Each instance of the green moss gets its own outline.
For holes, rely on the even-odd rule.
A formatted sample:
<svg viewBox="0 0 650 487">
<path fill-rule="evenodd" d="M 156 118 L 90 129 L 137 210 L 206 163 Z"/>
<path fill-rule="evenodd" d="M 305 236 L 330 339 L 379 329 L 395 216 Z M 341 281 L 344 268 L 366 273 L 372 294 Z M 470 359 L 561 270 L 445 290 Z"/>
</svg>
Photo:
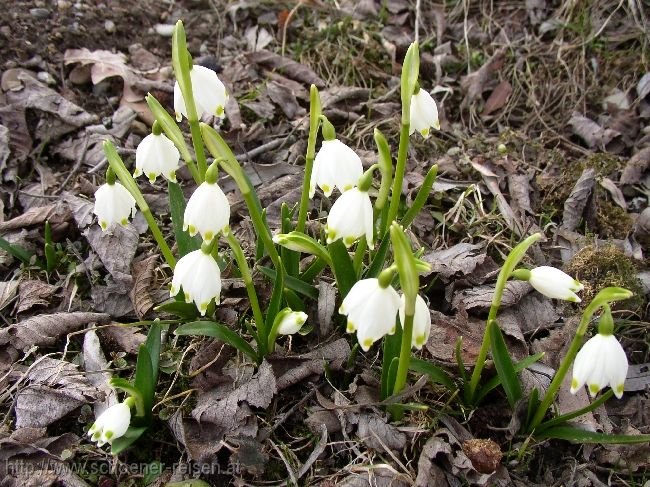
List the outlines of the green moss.
<svg viewBox="0 0 650 487">
<path fill-rule="evenodd" d="M 637 277 L 637 266 L 635 262 L 618 248 L 614 246 L 596 247 L 594 244 L 583 248 L 575 255 L 568 265 L 566 270 L 568 274 L 577 278 L 584 286 L 581 296 L 584 304 L 588 304 L 599 291 L 606 287 L 613 286 L 626 288 L 634 293 L 633 297 L 616 305 L 616 309 L 625 309 L 638 313 L 642 311 L 645 305 L 645 301 L 642 283 Z"/>
</svg>

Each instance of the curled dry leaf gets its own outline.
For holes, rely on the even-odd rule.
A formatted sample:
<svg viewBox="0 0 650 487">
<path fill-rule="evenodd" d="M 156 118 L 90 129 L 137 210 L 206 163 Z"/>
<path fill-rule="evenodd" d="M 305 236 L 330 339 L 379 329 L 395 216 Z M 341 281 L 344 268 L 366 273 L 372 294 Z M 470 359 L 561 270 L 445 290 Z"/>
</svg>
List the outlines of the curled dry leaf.
<svg viewBox="0 0 650 487">
<path fill-rule="evenodd" d="M 641 182 L 645 173 L 650 169 L 650 147 L 641 150 L 632 156 L 627 163 L 622 173 L 620 180 L 620 184 L 627 185 L 637 184 Z"/>
<path fill-rule="evenodd" d="M 131 263 L 137 249 L 139 238 L 138 232 L 133 224 L 125 227 L 119 225 L 115 225 L 110 233 L 102 231 L 99 225 L 94 225 L 84 231 L 83 234 L 107 270 L 118 283 L 131 283 L 130 269 Z"/>
<path fill-rule="evenodd" d="M 156 266 L 157 255 L 153 255 L 133 263 L 132 267 L 133 285 L 129 294 L 134 309 L 138 317 L 142 319 L 146 314 L 155 305 L 149 291 L 151 287 Z"/>
<path fill-rule="evenodd" d="M 382 452 L 391 453 L 386 449 L 400 451 L 406 446 L 407 436 L 394 426 L 387 423 L 385 419 L 375 414 L 362 413 L 355 416 L 354 420 L 349 418 L 350 422 L 357 422 L 357 435 L 364 443 L 369 448 Z"/>
<path fill-rule="evenodd" d="M 447 249 L 435 250 L 425 254 L 421 259 L 431 265 L 431 271 L 423 275 L 437 274 L 446 282 L 455 277 L 468 275 L 474 271 L 476 267 L 485 261 L 486 256 L 481 245 L 477 245 L 465 243 L 459 243 Z"/>
<path fill-rule="evenodd" d="M 51 305 L 55 294 L 59 287 L 39 280 L 29 280 L 20 282 L 19 291 L 19 300 L 17 313 L 21 313 L 30 309 L 35 306 L 46 306 Z"/>
<path fill-rule="evenodd" d="M 101 394 L 78 369 L 76 365 L 47 357 L 44 357 L 29 368 L 26 379 L 29 383 L 19 390 L 16 399 L 16 428 L 29 427 L 44 427 L 59 419 L 85 403 L 93 402 L 100 398 Z"/>
<path fill-rule="evenodd" d="M 569 196 L 565 202 L 561 228 L 572 231 L 577 228 L 592 192 L 595 181 L 595 170 L 592 168 L 586 168 L 583 172 L 578 180 L 575 184 Z"/>
<path fill-rule="evenodd" d="M 597 149 L 606 150 L 616 139 L 620 137 L 620 133 L 611 129 L 607 129 L 602 127 L 592 120 L 574 111 L 568 123 L 575 135 L 581 138 L 590 149 Z"/>
<path fill-rule="evenodd" d="M 490 285 L 485 285 L 459 291 L 455 294 L 452 300 L 452 307 L 455 309 L 463 308 L 469 311 L 472 310 L 479 312 L 489 311 L 494 295 L 494 287 Z M 504 289 L 502 301 L 500 307 L 503 310 L 517 303 L 533 289 L 528 282 L 518 281 L 508 281 Z"/>
<path fill-rule="evenodd" d="M 54 203 L 49 205 L 31 208 L 20 215 L 10 220 L 4 222 L 0 222 L 0 233 L 21 229 L 32 226 L 45 224 L 46 219 L 53 226 L 59 225 L 70 220 L 70 213 L 66 204 Z"/>
<path fill-rule="evenodd" d="M 255 64 L 272 69 L 276 69 L 290 78 L 308 85 L 314 84 L 319 88 L 324 88 L 326 84 L 312 69 L 305 65 L 290 59 L 266 50 L 261 50 L 257 52 L 251 53 L 245 55 L 249 62 Z"/>
<path fill-rule="evenodd" d="M 461 108 L 467 108 L 479 99 L 486 88 L 493 74 L 503 66 L 504 58 L 508 47 L 502 47 L 496 51 L 492 57 L 480 68 L 474 72 L 461 78 L 461 89 L 466 94 L 461 104 Z"/>
<path fill-rule="evenodd" d="M 606 177 L 599 180 L 600 185 L 609 192 L 614 202 L 622 208 L 627 210 L 627 204 L 625 200 L 624 196 L 622 192 L 616 184 L 610 179 Z"/>
<path fill-rule="evenodd" d="M 106 324 L 110 321 L 109 315 L 101 313 L 74 312 L 70 313 L 61 313 L 38 315 L 7 327 L 0 330 L 0 345 L 10 345 L 19 351 L 33 346 L 51 346 L 55 344 L 57 339 L 62 336 L 77 330 L 90 323 Z"/>
<path fill-rule="evenodd" d="M 96 403 L 94 408 L 95 416 L 99 416 L 105 409 L 117 403 L 117 396 L 115 390 L 108 385 L 111 375 L 108 371 L 109 365 L 102 350 L 99 338 L 95 330 L 90 330 L 84 334 L 83 351 L 83 365 L 86 372 L 86 377 L 91 384 L 104 394 L 105 399 L 101 402 Z"/>
</svg>

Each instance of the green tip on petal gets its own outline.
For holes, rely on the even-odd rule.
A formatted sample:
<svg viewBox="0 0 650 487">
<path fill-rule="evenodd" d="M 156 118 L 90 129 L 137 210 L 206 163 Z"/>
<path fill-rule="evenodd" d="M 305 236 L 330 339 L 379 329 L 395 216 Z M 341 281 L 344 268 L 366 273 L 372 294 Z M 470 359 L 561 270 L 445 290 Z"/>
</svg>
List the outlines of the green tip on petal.
<svg viewBox="0 0 650 487">
<path fill-rule="evenodd" d="M 324 185 L 323 184 L 322 189 L 324 193 L 328 193 L 332 190 L 331 189 L 329 185 Z"/>
<path fill-rule="evenodd" d="M 592 394 L 596 394 L 599 390 L 600 392 L 601 387 L 596 384 L 590 384 L 589 387 L 589 389 Z"/>
<path fill-rule="evenodd" d="M 192 300 L 189 294 L 190 293 L 185 292 L 184 294 L 184 298 L 186 303 L 190 303 Z"/>
<path fill-rule="evenodd" d="M 352 322 L 348 320 L 346 330 L 349 334 L 350 333 L 354 332 L 356 328 Z"/>
<path fill-rule="evenodd" d="M 217 107 L 216 111 L 216 115 L 220 117 L 221 116 L 224 114 L 224 107 L 220 105 L 220 106 Z"/>
<path fill-rule="evenodd" d="M 416 337 L 416 345 L 421 346 L 423 346 L 425 342 L 425 336 L 423 335 L 419 335 L 421 336 Z"/>
<path fill-rule="evenodd" d="M 212 231 L 208 231 L 207 233 L 206 231 L 205 238 L 206 242 L 210 242 L 214 237 L 214 233 Z"/>
<path fill-rule="evenodd" d="M 193 225 L 189 225 L 187 228 L 191 236 L 192 236 L 196 235 L 197 231 L 196 227 Z"/>
<path fill-rule="evenodd" d="M 178 289 L 176 289 L 176 288 L 172 286 L 170 290 L 170 295 L 172 296 L 176 296 L 174 295 L 178 294 Z"/>
<path fill-rule="evenodd" d="M 421 135 L 426 138 L 427 137 L 429 136 L 430 130 L 428 128 L 421 130 Z"/>
<path fill-rule="evenodd" d="M 617 386 L 616 387 L 616 393 L 621 394 L 623 394 L 624 390 L 624 383 L 622 383 Z"/>
<path fill-rule="evenodd" d="M 153 184 L 155 182 L 156 176 L 154 173 L 149 173 L 148 176 L 149 181 Z"/>
<path fill-rule="evenodd" d="M 108 229 L 107 228 L 107 222 L 103 221 L 100 222 L 100 227 L 104 230 Z"/>
<path fill-rule="evenodd" d="M 368 338 L 364 340 L 362 344 L 362 348 L 365 350 L 367 350 L 372 346 L 373 342 L 374 341 L 370 338 Z"/>
<path fill-rule="evenodd" d="M 573 378 L 571 382 L 571 389 L 574 390 L 578 388 L 578 382 L 576 378 Z"/>
<path fill-rule="evenodd" d="M 200 313 L 204 313 L 208 310 L 207 309 L 209 303 L 205 302 L 207 303 L 201 303 L 199 307 L 199 310 L 202 312 Z"/>
<path fill-rule="evenodd" d="M 345 237 L 344 242 L 345 246 L 348 247 L 349 247 L 354 243 L 356 239 L 354 237 L 348 236 L 349 237 Z"/>
<path fill-rule="evenodd" d="M 176 179 L 175 171 L 171 171 L 168 175 L 169 180 L 173 182 L 174 182 L 178 181 Z"/>
<path fill-rule="evenodd" d="M 343 188 L 343 192 L 347 191 L 353 188 L 353 185 L 349 184 L 345 184 Z"/>
<path fill-rule="evenodd" d="M 104 435 L 109 441 L 114 435 L 114 433 L 113 432 L 109 430 L 104 433 Z"/>
<path fill-rule="evenodd" d="M 127 226 L 128 224 L 128 220 L 125 218 L 123 218 L 120 223 L 121 223 L 122 226 Z"/>
</svg>

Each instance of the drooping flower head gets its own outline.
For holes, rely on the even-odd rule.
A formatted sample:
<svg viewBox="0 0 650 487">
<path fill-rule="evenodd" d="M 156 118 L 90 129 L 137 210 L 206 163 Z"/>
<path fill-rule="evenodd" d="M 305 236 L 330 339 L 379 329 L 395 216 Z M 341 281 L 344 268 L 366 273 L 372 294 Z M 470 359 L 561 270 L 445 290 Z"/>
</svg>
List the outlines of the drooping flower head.
<svg viewBox="0 0 650 487">
<path fill-rule="evenodd" d="M 574 302 L 579 302 L 582 300 L 574 293 L 584 289 L 584 287 L 580 282 L 558 269 L 550 266 L 541 266 L 530 270 L 530 275 L 528 281 L 537 291 L 548 297 L 558 299 Z"/>
<path fill-rule="evenodd" d="M 353 188 L 340 196 L 335 202 L 330 210 L 325 228 L 328 244 L 342 238 L 346 247 L 350 246 L 358 239 L 365 236 L 369 248 L 373 249 L 373 210 L 371 201 L 367 191 L 359 188 Z"/>
<path fill-rule="evenodd" d="M 573 375 L 570 392 L 574 394 L 586 384 L 592 397 L 605 387 L 610 386 L 617 397 L 621 399 L 624 389 L 624 383 L 627 375 L 628 363 L 625 352 L 613 333 L 606 335 L 598 333 L 586 342 L 576 356 L 573 367 Z"/>
<path fill-rule="evenodd" d="M 309 194 L 310 198 L 314 197 L 316 186 L 321 188 L 328 198 L 333 192 L 334 188 L 338 188 L 342 193 L 347 191 L 354 187 L 361 176 L 363 172 L 362 162 L 358 155 L 353 150 L 338 139 L 333 139 L 329 140 L 324 140 L 320 149 L 316 155 L 311 176 Z"/>
<path fill-rule="evenodd" d="M 200 249 L 189 253 L 181 258 L 176 265 L 174 271 L 170 293 L 170 296 L 176 296 L 182 287 L 186 303 L 194 302 L 202 315 L 204 316 L 213 297 L 218 305 L 220 301 L 221 283 L 220 270 L 218 264 L 209 252 Z"/>
<path fill-rule="evenodd" d="M 94 212 L 103 231 L 105 231 L 115 223 L 126 226 L 129 218 L 135 216 L 136 210 L 136 203 L 134 198 L 125 187 L 113 178 L 112 183 L 110 180 L 98 188 L 94 195 L 95 197 Z"/>
<path fill-rule="evenodd" d="M 440 125 L 437 106 L 435 102 L 429 93 L 422 89 L 417 89 L 411 98 L 410 107 L 410 135 L 417 131 L 425 138 L 428 138 L 430 134 L 430 129 L 440 130 Z"/>
<path fill-rule="evenodd" d="M 230 205 L 228 199 L 216 182 L 209 182 L 206 180 L 194 191 L 187 204 L 184 215 L 184 224 L 183 229 L 189 232 L 193 236 L 199 232 L 206 243 L 210 243 L 215 236 L 222 232 L 226 233 L 228 230 L 230 214 Z"/>
<path fill-rule="evenodd" d="M 298 332 L 302 327 L 306 321 L 308 316 L 305 312 L 292 311 L 287 308 L 287 312 L 282 314 L 281 319 L 279 323 L 277 331 L 279 335 L 292 335 Z"/>
<path fill-rule="evenodd" d="M 130 407 L 126 401 L 114 405 L 105 410 L 96 420 L 88 431 L 88 435 L 90 436 L 92 441 L 96 441 L 98 446 L 100 447 L 107 443 L 111 444 L 114 440 L 123 436 L 129 427 L 131 416 Z"/>
<path fill-rule="evenodd" d="M 424 299 L 419 295 L 417 295 L 415 303 L 415 312 L 413 321 L 412 346 L 418 350 L 420 350 L 427 341 L 429 337 L 431 329 L 431 315 L 428 307 Z M 405 316 L 405 297 L 402 293 L 400 300 L 400 305 L 399 312 L 400 322 L 404 324 Z"/>
<path fill-rule="evenodd" d="M 359 344 L 364 351 L 369 350 L 373 343 L 387 334 L 394 334 L 396 327 L 396 320 L 400 302 L 400 298 L 397 292 L 387 283 L 380 283 L 380 279 L 372 278 L 358 281 L 351 289 L 343 301 L 338 312 L 348 317 L 346 331 L 351 334 L 356 331 Z"/>
<path fill-rule="evenodd" d="M 175 182 L 176 180 L 175 171 L 179 168 L 180 153 L 172 141 L 163 134 L 155 122 L 153 133 L 145 137 L 138 146 L 136 152 L 136 168 L 134 173 L 134 177 L 144 174 L 152 184 L 157 177 L 161 175 L 168 180 Z"/>
<path fill-rule="evenodd" d="M 197 115 L 199 119 L 204 115 L 212 115 L 221 118 L 225 117 L 225 108 L 228 96 L 226 89 L 224 85 L 213 70 L 199 65 L 193 65 L 190 71 L 190 77 Z M 177 121 L 181 122 L 182 116 L 187 117 L 187 109 L 178 82 L 174 84 L 174 108 Z"/>
</svg>

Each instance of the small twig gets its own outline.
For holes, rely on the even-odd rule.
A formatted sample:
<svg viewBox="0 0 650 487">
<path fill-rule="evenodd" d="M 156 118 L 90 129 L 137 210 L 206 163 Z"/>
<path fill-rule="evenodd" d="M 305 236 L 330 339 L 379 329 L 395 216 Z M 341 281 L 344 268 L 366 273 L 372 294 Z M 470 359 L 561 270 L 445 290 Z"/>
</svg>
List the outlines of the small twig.
<svg viewBox="0 0 650 487">
<path fill-rule="evenodd" d="M 277 453 L 280 457 L 282 461 L 285 465 L 285 467 L 291 479 L 293 485 L 299 485 L 296 475 L 288 461 L 278 446 L 271 440 L 269 440 L 272 446 Z"/>
</svg>

